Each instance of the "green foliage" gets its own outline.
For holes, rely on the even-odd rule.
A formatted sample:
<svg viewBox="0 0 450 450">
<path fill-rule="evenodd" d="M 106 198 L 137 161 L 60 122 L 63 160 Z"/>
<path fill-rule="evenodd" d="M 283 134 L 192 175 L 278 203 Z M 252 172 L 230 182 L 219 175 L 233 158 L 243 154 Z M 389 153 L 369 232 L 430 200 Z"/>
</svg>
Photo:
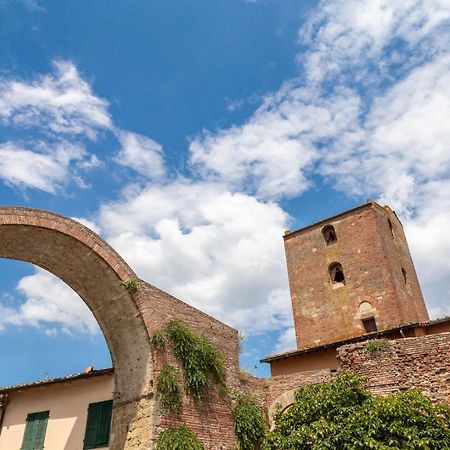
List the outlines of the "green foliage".
<svg viewBox="0 0 450 450">
<path fill-rule="evenodd" d="M 220 353 L 214 345 L 204 337 L 193 332 L 180 321 L 175 320 L 168 323 L 166 327 L 166 332 L 168 336 L 174 344 L 174 353 L 182 366 L 187 393 L 193 396 L 196 400 L 200 400 L 205 389 L 209 384 L 211 376 L 216 383 L 223 384 L 225 372 L 225 363 Z"/>
<path fill-rule="evenodd" d="M 391 341 L 387 339 L 378 339 L 380 340 L 375 340 L 368 342 L 366 346 L 367 350 L 371 353 L 375 353 L 380 351 L 384 348 L 389 345 Z"/>
<path fill-rule="evenodd" d="M 223 386 L 225 375 L 225 363 L 222 356 L 215 346 L 206 338 L 193 332 L 181 322 L 177 320 L 173 320 L 167 324 L 165 328 L 153 334 L 151 341 L 154 348 L 158 350 L 163 350 L 169 340 L 174 344 L 174 353 L 181 365 L 185 381 L 186 392 L 197 400 L 201 400 L 204 391 L 209 384 L 212 378 L 215 382 Z"/>
<path fill-rule="evenodd" d="M 200 442 L 196 436 L 186 427 L 182 426 L 177 428 L 171 428 L 167 430 L 162 432 L 159 436 L 156 447 L 156 450 L 204 450 L 204 446 Z"/>
<path fill-rule="evenodd" d="M 161 405 L 165 408 L 171 411 L 179 411 L 181 407 L 181 398 L 179 386 L 179 382 L 178 373 L 176 369 L 172 366 L 165 363 L 158 377 L 157 382 L 157 390 L 161 397 Z"/>
<path fill-rule="evenodd" d="M 139 280 L 135 279 L 131 279 L 129 280 L 121 281 L 120 284 L 121 286 L 130 291 L 134 291 L 138 289 L 140 287 L 140 283 Z"/>
<path fill-rule="evenodd" d="M 265 424 L 263 412 L 250 395 L 238 395 L 237 402 L 234 411 L 235 433 L 239 440 L 239 450 L 253 450 L 260 447 L 265 434 Z"/>
<path fill-rule="evenodd" d="M 167 342 L 167 338 L 166 333 L 162 330 L 158 330 L 152 335 L 151 340 L 150 338 L 152 347 L 156 350 L 164 350 Z"/>
<path fill-rule="evenodd" d="M 305 449 L 322 450 L 367 450 L 371 449 L 382 450 L 439 450 L 450 449 L 450 407 L 433 404 L 430 400 L 417 391 L 402 392 L 384 397 L 372 396 L 363 386 L 365 379 L 352 373 L 344 373 L 330 382 L 302 387 L 295 393 L 295 402 L 287 411 L 275 415 L 275 429 L 266 436 L 263 450 L 301 450 Z"/>
</svg>

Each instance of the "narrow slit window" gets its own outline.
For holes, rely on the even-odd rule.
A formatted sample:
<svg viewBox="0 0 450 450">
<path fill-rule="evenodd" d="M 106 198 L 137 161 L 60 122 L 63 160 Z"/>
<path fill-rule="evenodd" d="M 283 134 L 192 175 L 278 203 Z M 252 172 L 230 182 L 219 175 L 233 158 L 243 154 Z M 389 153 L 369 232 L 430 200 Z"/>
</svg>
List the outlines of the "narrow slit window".
<svg viewBox="0 0 450 450">
<path fill-rule="evenodd" d="M 341 285 L 345 284 L 345 277 L 343 269 L 341 264 L 339 263 L 332 263 L 329 267 L 329 273 L 331 282 L 335 285 Z"/>
<path fill-rule="evenodd" d="M 330 245 L 336 242 L 337 242 L 337 236 L 334 227 L 331 225 L 326 225 L 322 230 L 322 232 L 326 245 Z"/>
<path fill-rule="evenodd" d="M 390 219 L 388 219 L 388 223 L 390 231 L 392 238 L 394 238 L 393 225 Z"/>
<path fill-rule="evenodd" d="M 408 278 L 406 270 L 402 267 L 401 271 L 402 271 L 403 278 L 405 285 L 407 284 L 408 280 Z"/>
</svg>

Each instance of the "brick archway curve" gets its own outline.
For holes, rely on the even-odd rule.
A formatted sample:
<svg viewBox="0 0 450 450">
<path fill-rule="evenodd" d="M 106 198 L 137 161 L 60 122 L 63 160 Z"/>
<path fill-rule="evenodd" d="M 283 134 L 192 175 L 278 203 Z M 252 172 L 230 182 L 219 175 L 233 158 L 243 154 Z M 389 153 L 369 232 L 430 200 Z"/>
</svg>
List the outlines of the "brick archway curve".
<svg viewBox="0 0 450 450">
<path fill-rule="evenodd" d="M 94 315 L 106 339 L 115 370 L 115 382 L 113 430 L 111 437 L 110 449 L 118 449 L 126 447 L 125 442 L 127 432 L 122 425 L 133 421 L 135 408 L 140 399 L 147 397 L 151 394 L 150 382 L 152 357 L 148 333 L 141 314 L 131 293 L 121 286 L 119 282 L 137 278 L 135 274 L 125 262 L 103 239 L 83 225 L 71 219 L 46 211 L 36 209 L 17 207 L 0 207 L 0 257 L 30 262 L 47 270 L 65 282 L 83 299 Z"/>
</svg>

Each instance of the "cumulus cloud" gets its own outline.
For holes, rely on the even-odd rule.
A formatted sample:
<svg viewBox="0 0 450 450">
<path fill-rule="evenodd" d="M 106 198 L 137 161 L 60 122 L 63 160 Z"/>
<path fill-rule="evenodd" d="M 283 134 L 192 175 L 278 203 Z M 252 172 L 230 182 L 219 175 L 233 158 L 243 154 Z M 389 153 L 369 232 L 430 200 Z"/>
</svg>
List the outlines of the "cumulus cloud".
<svg viewBox="0 0 450 450">
<path fill-rule="evenodd" d="M 43 143 L 34 143 L 33 150 L 25 148 L 18 144 L 13 142 L 7 142 L 0 145 L 0 178 L 9 184 L 22 188 L 33 188 L 50 193 L 54 193 L 61 187 L 66 184 L 71 177 L 82 186 L 84 186 L 80 178 L 76 175 L 76 164 L 81 162 L 85 159 L 86 153 L 83 147 L 75 145 L 65 141 L 62 141 L 55 144 L 51 147 Z"/>
<path fill-rule="evenodd" d="M 111 118 L 108 112 L 108 103 L 94 94 L 90 86 L 81 76 L 74 64 L 69 61 L 54 61 L 54 73 L 38 77 L 31 81 L 15 79 L 0 79 L 0 118 L 5 125 L 12 125 L 25 128 L 36 127 L 58 134 L 81 135 L 95 140 L 99 131 L 112 126 Z"/>
<path fill-rule="evenodd" d="M 166 173 L 163 156 L 162 146 L 151 138 L 135 133 L 123 131 L 119 130 L 117 134 L 119 140 L 121 144 L 121 149 L 114 159 L 117 163 L 131 168 L 146 178 L 155 179 L 161 179 Z"/>
<path fill-rule="evenodd" d="M 27 138 L 26 143 L 11 139 L 0 144 L 0 176 L 7 184 L 25 188 L 32 188 L 54 194 L 61 191 L 61 187 L 73 182 L 84 188 L 88 186 L 81 176 L 81 172 L 99 166 L 100 162 L 96 155 L 88 153 L 83 144 L 83 140 L 95 140 L 101 131 L 111 129 L 112 123 L 108 110 L 108 102 L 96 96 L 88 82 L 83 79 L 74 64 L 69 61 L 55 61 L 53 73 L 36 77 L 31 80 L 24 80 L 4 77 L 0 77 L 0 121 L 6 127 L 21 130 Z"/>
<path fill-rule="evenodd" d="M 289 298 L 286 288 L 286 273 L 281 236 L 289 217 L 279 206 L 273 203 L 264 203 L 251 196 L 226 190 L 223 185 L 209 182 L 195 182 L 179 179 L 167 185 L 148 185 L 142 188 L 125 192 L 123 199 L 103 206 L 97 219 L 109 242 L 131 263 L 141 277 L 210 314 L 251 333 L 273 330 L 284 328 L 290 313 Z"/>
<path fill-rule="evenodd" d="M 346 88 L 338 91 L 328 98 L 320 97 L 316 91 L 303 88 L 298 85 L 298 79 L 285 84 L 280 91 L 267 97 L 262 105 L 245 125 L 232 127 L 215 133 L 205 132 L 190 143 L 191 163 L 195 171 L 199 171 L 205 178 L 219 180 L 236 189 L 255 194 L 262 199 L 274 199 L 282 197 L 294 197 L 305 191 L 310 186 L 306 175 L 320 155 L 318 146 L 337 134 L 352 133 L 359 106 L 359 98 Z"/>
<path fill-rule="evenodd" d="M 99 333 L 99 328 L 92 314 L 75 292 L 60 280 L 42 269 L 37 269 L 34 274 L 22 278 L 17 285 L 17 291 L 24 300 L 17 308 L 0 304 L 0 332 L 10 325 L 19 326 L 30 326 L 42 330 L 51 336 L 60 331 L 67 334 L 82 334 L 95 335 Z"/>
<path fill-rule="evenodd" d="M 308 47 L 306 52 L 299 55 L 298 60 L 303 68 L 306 79 L 313 84 L 331 80 L 334 85 L 345 83 L 358 83 L 379 85 L 387 79 L 395 81 L 392 77 L 399 77 L 413 67 L 440 53 L 447 50 L 448 24 L 450 17 L 450 11 L 447 0 L 416 0 L 405 2 L 398 0 L 346 0 L 330 1 L 321 2 L 304 26 L 299 31 L 300 42 Z"/>
</svg>

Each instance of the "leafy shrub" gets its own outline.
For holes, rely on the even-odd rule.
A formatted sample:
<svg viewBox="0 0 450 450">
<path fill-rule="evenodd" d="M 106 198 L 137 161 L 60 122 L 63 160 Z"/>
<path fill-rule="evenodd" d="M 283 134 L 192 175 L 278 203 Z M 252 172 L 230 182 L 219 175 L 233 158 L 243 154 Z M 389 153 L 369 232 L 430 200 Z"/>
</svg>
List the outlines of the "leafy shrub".
<svg viewBox="0 0 450 450">
<path fill-rule="evenodd" d="M 306 449 L 323 450 L 327 449 L 352 450 L 376 449 L 381 450 L 439 450 L 450 449 L 450 407 L 433 404 L 429 399 L 416 390 L 394 394 L 384 397 L 372 396 L 363 386 L 365 379 L 353 373 L 344 373 L 330 382 L 302 387 L 296 391 L 294 404 L 284 413 L 275 414 L 275 429 L 266 435 L 264 450 L 301 450 Z"/>
<path fill-rule="evenodd" d="M 196 436 L 186 427 L 182 425 L 182 427 L 168 429 L 160 434 L 157 443 L 156 450 L 204 450 L 204 446 L 200 442 Z"/>
</svg>

